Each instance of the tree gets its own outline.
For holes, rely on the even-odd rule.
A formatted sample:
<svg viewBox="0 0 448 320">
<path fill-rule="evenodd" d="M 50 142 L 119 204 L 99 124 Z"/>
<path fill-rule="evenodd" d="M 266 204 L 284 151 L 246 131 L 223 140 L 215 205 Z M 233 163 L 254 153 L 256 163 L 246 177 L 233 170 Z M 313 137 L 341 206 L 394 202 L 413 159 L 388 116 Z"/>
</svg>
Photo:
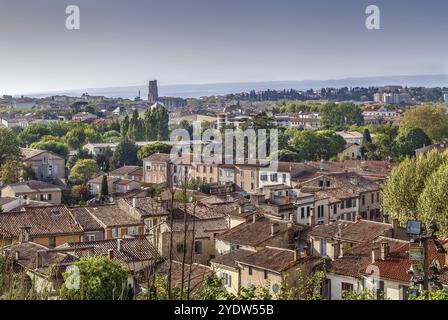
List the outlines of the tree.
<svg viewBox="0 0 448 320">
<path fill-rule="evenodd" d="M 321 125 L 326 128 L 331 129 L 339 130 L 351 125 L 361 125 L 363 122 L 363 117 L 361 108 L 351 103 L 328 103 L 321 106 L 319 111 L 321 118 Z"/>
<path fill-rule="evenodd" d="M 138 111 L 134 111 L 131 118 L 129 123 L 128 134 L 127 134 L 129 138 L 130 139 L 134 141 L 140 141 L 144 140 L 145 133 L 141 119 L 140 120 Z"/>
<path fill-rule="evenodd" d="M 109 195 L 108 184 L 108 182 L 107 175 L 103 175 L 103 177 L 101 185 L 101 190 L 100 195 L 103 197 L 105 197 Z"/>
<path fill-rule="evenodd" d="M 422 129 L 418 128 L 412 128 L 400 132 L 393 142 L 392 148 L 393 154 L 395 159 L 401 159 L 407 156 L 412 156 L 415 154 L 415 150 L 422 147 L 426 145 L 431 145 L 431 140 L 425 133 Z"/>
<path fill-rule="evenodd" d="M 68 156 L 69 152 L 69 147 L 65 144 L 60 142 L 54 141 L 39 141 L 39 142 L 32 143 L 31 148 L 42 150 L 45 150 L 53 152 L 65 158 Z"/>
<path fill-rule="evenodd" d="M 74 264 L 74 267 L 64 273 L 64 279 L 66 283 L 72 279 L 79 282 L 79 288 L 68 288 L 65 283 L 61 289 L 60 295 L 62 299 L 73 300 L 124 300 L 125 296 L 128 271 L 126 267 L 117 262 L 106 257 L 96 257 L 92 258 L 82 258 Z M 77 277 L 75 269 L 79 272 L 79 277 Z"/>
<path fill-rule="evenodd" d="M 172 149 L 172 146 L 159 142 L 154 143 L 142 146 L 138 152 L 138 158 L 140 161 L 147 157 L 151 156 L 152 154 L 159 153 L 170 153 Z"/>
<path fill-rule="evenodd" d="M 448 138 L 448 116 L 444 107 L 436 107 L 425 105 L 410 110 L 405 113 L 403 118 L 402 127 L 405 129 L 418 128 L 422 129 L 431 140 L 438 142 L 442 142 L 443 140 Z"/>
<path fill-rule="evenodd" d="M 382 292 L 378 292 L 375 290 L 369 289 L 365 289 L 361 291 L 349 290 L 351 291 L 343 291 L 342 294 L 342 300 L 384 300 L 385 298 L 384 293 Z"/>
<path fill-rule="evenodd" d="M 117 146 L 115 152 L 114 152 L 110 163 L 112 168 L 115 169 L 119 168 L 125 165 L 138 165 L 138 160 L 137 156 L 138 148 L 135 142 L 131 141 L 129 138 L 125 137 Z"/>
<path fill-rule="evenodd" d="M 4 185 L 5 184 L 11 184 L 19 182 L 21 177 L 21 172 L 23 165 L 21 162 L 17 161 L 8 161 L 1 167 L 0 168 L 0 181 L 2 181 Z"/>
<path fill-rule="evenodd" d="M 72 150 L 77 150 L 81 148 L 84 145 L 86 138 L 85 132 L 83 127 L 75 127 L 69 131 L 66 135 L 65 138 L 68 145 L 71 149 Z"/>
<path fill-rule="evenodd" d="M 10 129 L 4 128 L 0 128 L 0 166 L 4 165 L 8 161 L 13 161 L 20 160 L 21 152 L 17 138 L 13 131 Z"/>
<path fill-rule="evenodd" d="M 417 158 L 406 158 L 397 168 L 393 169 L 390 177 L 383 187 L 382 192 L 384 211 L 393 218 L 397 218 L 400 222 L 405 223 L 409 219 L 420 219 L 422 213 L 418 209 L 419 198 L 428 184 L 428 178 L 444 164 L 448 162 L 448 154 L 441 154 L 434 150 L 425 155 L 421 155 Z"/>
<path fill-rule="evenodd" d="M 71 191 L 73 197 L 79 200 L 83 201 L 87 200 L 90 196 L 90 192 L 86 185 L 84 184 L 80 185 L 74 185 Z"/>
<path fill-rule="evenodd" d="M 89 159 L 80 159 L 82 160 L 78 160 L 71 170 L 71 171 L 69 175 L 69 180 L 76 182 L 86 183 L 87 181 L 91 179 L 99 172 L 99 168 L 95 160 Z"/>
<path fill-rule="evenodd" d="M 418 206 L 419 218 L 428 225 L 431 220 L 435 218 L 439 224 L 441 229 L 440 231 L 444 236 L 448 236 L 448 162 L 440 166 L 438 170 L 433 173 L 429 178 L 422 193 L 421 194 L 418 200 Z"/>
<path fill-rule="evenodd" d="M 122 138 L 126 137 L 128 135 L 129 125 L 129 117 L 128 115 L 124 115 L 126 116 L 121 120 L 120 125 L 120 133 Z"/>
</svg>

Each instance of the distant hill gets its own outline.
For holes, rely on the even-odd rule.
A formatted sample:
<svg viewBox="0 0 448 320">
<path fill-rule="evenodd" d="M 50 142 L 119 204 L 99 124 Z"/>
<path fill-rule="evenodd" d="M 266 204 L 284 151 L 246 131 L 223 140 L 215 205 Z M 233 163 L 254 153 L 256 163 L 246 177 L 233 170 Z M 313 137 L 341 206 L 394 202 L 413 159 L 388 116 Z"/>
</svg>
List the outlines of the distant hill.
<svg viewBox="0 0 448 320">
<path fill-rule="evenodd" d="M 197 98 L 203 96 L 223 95 L 231 93 L 249 92 L 251 90 L 257 91 L 270 89 L 275 90 L 289 89 L 291 88 L 300 90 L 311 89 L 309 88 L 318 89 L 325 87 L 354 87 L 358 86 L 362 87 L 392 85 L 434 87 L 448 87 L 448 75 L 438 75 L 393 76 L 351 78 L 328 80 L 279 81 L 261 82 L 231 83 L 199 84 L 192 84 L 160 86 L 159 93 L 162 96 L 173 96 L 187 98 Z M 93 88 L 29 94 L 25 94 L 26 96 L 37 97 L 42 97 L 54 95 L 59 95 L 80 96 L 86 92 L 91 95 L 96 95 L 110 97 L 119 97 L 132 99 L 137 96 L 139 89 L 141 92 L 142 98 L 146 100 L 147 90 L 146 86 L 130 86 L 127 87 Z"/>
</svg>

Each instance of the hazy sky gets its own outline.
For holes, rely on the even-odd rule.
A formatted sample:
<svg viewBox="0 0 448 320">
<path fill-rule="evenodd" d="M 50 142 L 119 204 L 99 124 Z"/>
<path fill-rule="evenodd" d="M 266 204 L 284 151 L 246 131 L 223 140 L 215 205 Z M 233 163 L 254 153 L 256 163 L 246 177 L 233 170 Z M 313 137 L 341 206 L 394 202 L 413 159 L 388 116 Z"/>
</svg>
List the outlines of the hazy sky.
<svg viewBox="0 0 448 320">
<path fill-rule="evenodd" d="M 324 79 L 364 76 L 448 73 L 448 0 L 413 1 L 407 0 L 159 0 L 0 0 L 0 94 L 7 93 L 12 94 L 67 89 L 118 86 L 140 85 L 155 77 L 163 84 L 233 82 L 287 80 Z M 81 13 L 81 30 L 69 31 L 65 28 L 65 7 L 72 4 L 79 5 Z M 365 8 L 371 3 L 381 8 L 381 30 L 366 30 L 365 25 Z"/>
</svg>

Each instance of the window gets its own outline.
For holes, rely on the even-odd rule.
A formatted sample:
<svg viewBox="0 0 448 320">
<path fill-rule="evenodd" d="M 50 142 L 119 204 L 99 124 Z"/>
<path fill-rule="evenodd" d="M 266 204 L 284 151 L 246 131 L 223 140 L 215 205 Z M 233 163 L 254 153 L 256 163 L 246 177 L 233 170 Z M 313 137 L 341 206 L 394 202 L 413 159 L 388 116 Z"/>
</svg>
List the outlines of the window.
<svg viewBox="0 0 448 320">
<path fill-rule="evenodd" d="M 322 239 L 320 243 L 321 249 L 320 247 L 321 251 L 320 249 L 321 253 L 321 256 L 326 256 L 327 254 L 327 241 L 323 239 Z"/>
<path fill-rule="evenodd" d="M 96 237 L 95 234 L 88 234 L 87 237 L 87 241 L 89 242 L 96 241 Z"/>
<path fill-rule="evenodd" d="M 319 187 L 323 187 L 324 185 L 324 184 L 323 180 L 320 180 L 319 183 Z"/>
<path fill-rule="evenodd" d="M 56 246 L 56 237 L 49 237 L 49 247 L 51 248 L 55 248 Z"/>
<path fill-rule="evenodd" d="M 371 202 L 373 205 L 374 201 L 374 195 L 372 192 L 371 197 Z"/>
<path fill-rule="evenodd" d="M 252 275 L 252 268 L 250 265 L 248 268 L 248 274 L 251 275 Z"/>
<path fill-rule="evenodd" d="M 307 210 L 307 216 L 309 219 L 310 215 L 310 208 L 308 205 Z"/>
<path fill-rule="evenodd" d="M 176 249 L 178 254 L 179 253 L 183 253 L 184 249 L 184 248 L 183 244 L 177 244 Z"/>
<path fill-rule="evenodd" d="M 334 204 L 333 207 L 333 214 L 336 215 L 337 213 L 337 209 L 338 205 L 336 204 Z"/>
<path fill-rule="evenodd" d="M 409 287 L 410 286 L 399 285 L 399 292 L 401 300 L 408 300 L 409 296 L 409 291 L 408 293 Z"/>
<path fill-rule="evenodd" d="M 344 291 L 353 291 L 353 284 L 349 283 L 342 282 L 341 285 L 341 290 Z"/>
<path fill-rule="evenodd" d="M 301 209 L 301 219 L 304 219 L 305 217 L 305 209 L 303 206 Z"/>
<path fill-rule="evenodd" d="M 362 195 L 362 205 L 365 205 L 365 195 Z"/>
<path fill-rule="evenodd" d="M 223 282 L 225 286 L 230 287 L 232 286 L 232 276 L 230 274 L 224 273 L 223 272 L 222 279 L 223 277 Z"/>
<path fill-rule="evenodd" d="M 194 249 L 196 254 L 201 254 L 203 253 L 202 246 L 202 242 L 200 241 L 195 241 L 195 245 Z"/>
<path fill-rule="evenodd" d="M 285 183 L 286 183 L 287 178 L 286 174 L 283 174 L 282 177 L 282 182 Z"/>
<path fill-rule="evenodd" d="M 136 226 L 132 226 L 134 227 L 128 227 L 128 229 L 127 234 L 131 236 L 135 236 L 138 235 L 138 227 Z"/>
<path fill-rule="evenodd" d="M 40 196 L 40 201 L 44 201 L 44 196 L 42 193 Z"/>
<path fill-rule="evenodd" d="M 319 219 L 324 217 L 324 207 L 325 206 L 321 205 L 316 208 L 318 209 L 317 218 Z"/>
<path fill-rule="evenodd" d="M 271 177 L 271 181 L 273 182 L 277 182 L 278 180 L 278 175 L 277 174 L 273 174 Z"/>
<path fill-rule="evenodd" d="M 52 194 L 47 194 L 47 200 L 50 201 L 52 200 Z"/>
<path fill-rule="evenodd" d="M 115 238 L 121 238 L 121 229 L 119 228 L 113 228 L 112 231 L 112 237 Z"/>
<path fill-rule="evenodd" d="M 268 279 L 268 271 L 266 270 L 264 270 L 264 279 Z"/>
<path fill-rule="evenodd" d="M 254 183 L 251 183 L 251 190 L 254 190 Z"/>
<path fill-rule="evenodd" d="M 213 168 L 211 165 L 209 168 L 209 173 L 213 173 Z"/>
<path fill-rule="evenodd" d="M 330 187 L 330 181 L 326 181 L 326 187 Z"/>
</svg>

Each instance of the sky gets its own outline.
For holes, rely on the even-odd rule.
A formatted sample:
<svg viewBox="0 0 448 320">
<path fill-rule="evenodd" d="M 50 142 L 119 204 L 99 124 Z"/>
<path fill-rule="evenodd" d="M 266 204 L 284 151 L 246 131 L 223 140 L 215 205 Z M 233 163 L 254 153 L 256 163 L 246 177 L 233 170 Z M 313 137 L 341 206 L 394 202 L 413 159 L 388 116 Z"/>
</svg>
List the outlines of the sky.
<svg viewBox="0 0 448 320">
<path fill-rule="evenodd" d="M 84 88 L 142 85 L 151 79 L 158 79 L 160 85 L 207 83 L 337 79 L 351 77 L 398 75 L 448 74 L 448 43 L 446 36 L 448 29 L 448 1 L 444 0 L 251 0 L 110 0 L 0 0 L 0 94 L 13 94 Z M 381 30 L 369 30 L 365 27 L 366 7 L 373 4 L 381 9 Z M 68 31 L 65 27 L 67 5 L 77 5 L 80 9 L 81 29 Z"/>
</svg>

